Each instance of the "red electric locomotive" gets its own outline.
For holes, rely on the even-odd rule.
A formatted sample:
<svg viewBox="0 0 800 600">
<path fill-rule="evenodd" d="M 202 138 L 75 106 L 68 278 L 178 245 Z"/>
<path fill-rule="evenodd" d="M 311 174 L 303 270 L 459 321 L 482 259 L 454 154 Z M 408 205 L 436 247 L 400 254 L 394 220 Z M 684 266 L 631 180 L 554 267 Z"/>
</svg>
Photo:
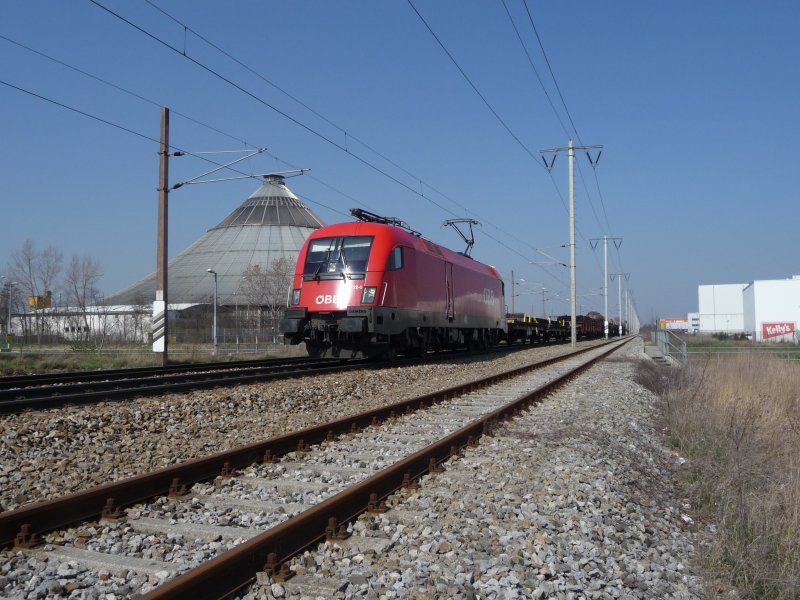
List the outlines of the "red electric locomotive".
<svg viewBox="0 0 800 600">
<path fill-rule="evenodd" d="M 424 239 L 400 221 L 353 208 L 352 212 L 360 221 L 330 225 L 314 232 L 306 241 L 299 254 L 287 311 L 279 326 L 287 344 L 305 343 L 309 356 L 330 357 L 364 357 L 393 355 L 397 352 L 423 354 L 430 348 L 461 346 L 487 346 L 505 337 L 504 286 L 498 271 L 463 254 L 451 251 Z"/>
</svg>

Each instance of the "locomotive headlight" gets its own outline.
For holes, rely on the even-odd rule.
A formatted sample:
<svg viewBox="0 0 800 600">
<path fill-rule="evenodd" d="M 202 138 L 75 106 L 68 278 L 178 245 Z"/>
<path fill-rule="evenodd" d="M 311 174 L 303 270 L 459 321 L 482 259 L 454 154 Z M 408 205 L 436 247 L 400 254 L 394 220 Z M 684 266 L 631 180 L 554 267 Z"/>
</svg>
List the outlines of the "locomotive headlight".
<svg viewBox="0 0 800 600">
<path fill-rule="evenodd" d="M 291 305 L 298 305 L 300 302 L 300 294 L 301 290 L 299 289 L 293 289 L 291 295 Z"/>
<path fill-rule="evenodd" d="M 377 293 L 377 287 L 372 286 L 368 287 L 365 286 L 363 291 L 361 300 L 362 304 L 373 304 L 375 301 L 376 291 Z"/>
</svg>

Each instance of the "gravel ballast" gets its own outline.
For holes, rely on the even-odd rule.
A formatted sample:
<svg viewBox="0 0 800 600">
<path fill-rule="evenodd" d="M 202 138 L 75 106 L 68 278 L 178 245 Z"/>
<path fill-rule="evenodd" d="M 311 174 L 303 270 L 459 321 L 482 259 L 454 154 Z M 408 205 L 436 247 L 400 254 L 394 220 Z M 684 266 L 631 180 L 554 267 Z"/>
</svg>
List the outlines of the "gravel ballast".
<svg viewBox="0 0 800 600">
<path fill-rule="evenodd" d="M 444 473 L 423 477 L 419 491 L 402 491 L 389 500 L 394 509 L 379 515 L 365 515 L 349 527 L 354 535 L 345 542 L 322 545 L 291 561 L 298 576 L 281 585 L 260 573 L 256 586 L 240 593 L 246 600 L 332 598 L 703 598 L 704 582 L 692 566 L 699 535 L 672 487 L 672 471 L 678 467 L 658 430 L 657 398 L 632 381 L 637 360 L 643 360 L 641 340 L 635 340 L 529 411 L 497 428 L 461 457 L 447 462 Z M 356 412 L 511 368 L 570 350 L 565 347 L 530 350 L 507 357 L 346 374 L 113 404 L 21 415 L 51 426 L 53 418 L 103 424 L 97 436 L 118 452 L 114 458 L 133 474 L 146 470 L 135 455 L 141 444 L 156 441 L 151 457 L 164 464 L 239 445 L 343 415 L 343 411 Z M 150 571 L 110 571 L 99 578 L 78 562 L 46 556 L 52 545 L 26 552 L 6 551 L 0 564 L 0 589 L 20 598 L 126 598 L 146 593 L 170 575 L 175 554 L 187 555 L 195 564 L 240 541 L 216 536 L 178 546 L 179 532 L 141 529 L 136 520 L 155 517 L 202 525 L 264 528 L 275 517 L 265 514 L 250 515 L 208 505 L 195 518 L 178 503 L 162 497 L 149 506 L 127 511 L 130 519 L 67 532 L 73 547 L 139 556 L 155 561 Z M 68 451 L 61 458 L 75 473 L 44 472 L 57 481 L 33 487 L 59 496 L 58 480 L 89 486 L 92 473 L 78 473 L 92 438 L 80 435 L 74 445 L 55 437 Z M 312 478 L 312 464 L 342 466 L 340 475 L 333 470 L 323 478 L 331 482 L 348 480 L 363 461 L 336 453 L 326 457 L 323 449 L 312 453 L 300 479 Z M 194 486 L 190 503 L 201 506 L 216 487 L 212 483 Z M 285 472 L 286 466 L 258 464 L 247 470 L 262 479 L 268 471 Z M 148 415 L 150 427 L 126 428 L 136 410 Z M 313 503 L 313 491 L 289 499 L 297 503 Z M 226 481 L 221 492 L 232 494 L 242 479 Z M 29 424 L 31 440 L 54 439 L 40 434 Z M 113 442 L 120 431 L 129 431 L 127 444 Z M 98 452 L 87 460 L 90 466 L 107 457 Z M 30 461 L 26 447 L 15 455 Z M 422 432 L 416 423 L 410 439 Z M 365 449 L 355 449 L 353 457 L 363 456 Z"/>
<path fill-rule="evenodd" d="M 83 490 L 98 484 L 121 479 L 194 458 L 252 443 L 271 437 L 518 367 L 568 352 L 570 346 L 548 346 L 533 348 L 504 355 L 465 358 L 446 362 L 377 370 L 356 371 L 179 394 L 168 394 L 160 397 L 44 410 L 0 417 L 0 512 L 14 509 L 29 503 Z"/>
<path fill-rule="evenodd" d="M 296 559 L 292 568 L 302 575 L 281 585 L 265 579 L 245 596 L 246 600 L 268 598 L 467 598 L 703 598 L 704 582 L 692 567 L 698 537 L 691 520 L 677 502 L 670 475 L 676 464 L 657 429 L 658 413 L 656 397 L 632 381 L 636 362 L 641 359 L 642 344 L 638 339 L 537 406 L 482 440 L 477 448 L 468 449 L 462 458 L 449 462 L 444 473 L 423 479 L 421 489 L 400 502 L 396 509 L 379 516 L 363 516 L 352 528 L 356 535 L 341 547 L 329 543 Z M 389 538 L 388 545 L 379 552 L 368 552 L 361 536 Z"/>
</svg>

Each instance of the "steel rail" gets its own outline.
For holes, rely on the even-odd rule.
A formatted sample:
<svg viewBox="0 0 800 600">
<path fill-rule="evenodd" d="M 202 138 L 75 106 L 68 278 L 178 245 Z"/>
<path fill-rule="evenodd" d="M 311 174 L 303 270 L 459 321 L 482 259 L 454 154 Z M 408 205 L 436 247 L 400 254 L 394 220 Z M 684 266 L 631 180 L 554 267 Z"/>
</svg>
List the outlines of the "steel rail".
<svg viewBox="0 0 800 600">
<path fill-rule="evenodd" d="M 188 363 L 168 366 L 138 367 L 84 371 L 74 371 L 66 373 L 50 373 L 30 375 L 16 375 L 0 377 L 0 390 L 29 386 L 61 384 L 72 381 L 101 381 L 119 379 L 126 379 L 151 375 L 159 375 L 176 374 L 194 371 L 210 371 L 265 366 L 275 363 L 295 364 L 310 361 L 307 356 L 296 357 L 218 362 Z"/>
<path fill-rule="evenodd" d="M 11 414 L 27 409 L 42 409 L 68 405 L 86 404 L 109 400 L 117 400 L 170 393 L 262 382 L 296 376 L 316 375 L 362 368 L 380 368 L 375 364 L 342 360 L 324 362 L 325 366 L 316 367 L 305 365 L 289 367 L 276 371 L 269 368 L 258 369 L 258 373 L 249 372 L 245 374 L 234 371 L 227 375 L 223 373 L 203 373 L 191 375 L 159 377 L 111 382 L 104 384 L 96 384 L 60 386 L 38 389 L 38 391 L 51 391 L 50 395 L 29 398 L 7 399 L 9 392 L 0 392 L 0 414 Z"/>
<path fill-rule="evenodd" d="M 193 597 L 216 598 L 227 598 L 254 580 L 258 571 L 265 571 L 280 578 L 289 575 L 288 561 L 306 549 L 325 540 L 331 531 L 342 527 L 413 480 L 440 469 L 440 465 L 488 432 L 492 431 L 499 421 L 510 418 L 536 403 L 630 340 L 608 342 L 616 345 L 569 372 L 504 405 L 376 474 L 223 554 L 171 580 L 144 596 L 142 600 L 169 600 Z"/>
<path fill-rule="evenodd" d="M 277 365 L 256 366 L 250 365 L 240 370 L 208 371 L 187 370 L 185 374 L 109 380 L 94 382 L 0 390 L 0 414 L 12 414 L 31 409 L 35 410 L 65 406 L 70 404 L 80 405 L 112 400 L 119 400 L 171 393 L 263 382 L 298 376 L 309 376 L 356 369 L 380 369 L 388 366 L 404 366 L 422 363 L 430 358 L 404 357 L 390 361 L 369 361 L 361 359 L 315 359 L 303 358 L 287 365 L 282 361 Z M 505 352 L 526 349 L 530 346 L 506 346 L 493 348 L 488 352 Z M 444 354 L 439 357 L 445 359 L 486 354 L 472 352 L 456 352 L 452 354 Z"/>
<path fill-rule="evenodd" d="M 280 360 L 274 364 L 251 365 L 244 367 L 210 370 L 202 369 L 190 369 L 177 373 L 158 373 L 135 376 L 72 381 L 66 380 L 63 384 L 55 383 L 16 388 L 0 389 L 0 401 L 7 401 L 17 399 L 31 399 L 54 396 L 76 395 L 88 392 L 120 389 L 124 387 L 132 388 L 136 387 L 147 388 L 153 385 L 188 383 L 194 381 L 215 380 L 222 381 L 248 375 L 256 375 L 287 371 L 300 371 L 317 367 L 336 366 L 356 361 L 344 359 L 307 359 L 302 362 L 287 363 Z"/>
<path fill-rule="evenodd" d="M 34 544 L 36 536 L 78 522 L 115 513 L 122 507 L 171 493 L 178 493 L 195 483 L 229 475 L 233 471 L 253 464 L 272 460 L 278 456 L 349 433 L 354 432 L 381 421 L 420 408 L 556 363 L 600 347 L 596 345 L 479 380 L 469 382 L 375 409 L 356 414 L 328 423 L 274 437 L 263 441 L 163 468 L 152 472 L 97 486 L 56 499 L 43 501 L 0 514 L 0 546 Z"/>
<path fill-rule="evenodd" d="M 304 356 L 279 358 L 243 360 L 224 362 L 209 362 L 176 364 L 165 366 L 135 367 L 86 371 L 74 371 L 63 373 L 52 373 L 4 376 L 0 377 L 0 390 L 17 389 L 34 386 L 59 385 L 72 382 L 109 381 L 132 379 L 137 377 L 156 376 L 196 372 L 208 372 L 241 369 L 255 368 L 277 364 L 300 364 L 314 362 L 333 362 L 345 359 L 333 358 L 318 358 L 314 359 Z M 488 352 L 499 352 L 523 348 L 515 344 L 514 346 L 495 346 Z M 561 342 L 545 342 L 544 345 L 554 345 Z M 525 345 L 525 348 L 541 346 L 541 342 L 535 346 Z M 397 360 L 407 360 L 403 356 Z M 457 354 L 464 355 L 463 351 Z"/>
</svg>

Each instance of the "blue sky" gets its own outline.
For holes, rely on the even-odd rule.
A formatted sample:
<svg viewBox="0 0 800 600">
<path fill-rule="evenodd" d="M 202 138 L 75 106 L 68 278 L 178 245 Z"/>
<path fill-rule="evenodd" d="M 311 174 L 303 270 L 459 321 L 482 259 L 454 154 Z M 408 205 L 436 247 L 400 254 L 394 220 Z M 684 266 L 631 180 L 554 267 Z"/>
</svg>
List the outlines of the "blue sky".
<svg viewBox="0 0 800 600">
<path fill-rule="evenodd" d="M 570 135 L 579 143 L 605 146 L 596 172 L 580 151 L 576 159 L 577 273 L 580 310 L 602 309 L 602 249 L 592 249 L 588 240 L 606 235 L 623 238 L 621 248 L 609 252 L 610 272 L 627 272 L 641 320 L 696 311 L 698 284 L 745 282 L 800 274 L 796 245 L 800 208 L 800 173 L 795 142 L 800 136 L 800 47 L 797 40 L 800 6 L 795 2 L 526 2 L 570 114 L 564 110 L 522 0 L 413 0 L 413 4 L 485 99 L 491 111 L 451 61 L 406 0 L 360 1 L 229 2 L 144 0 L 98 2 L 181 52 L 176 52 L 89 1 L 43 2 L 4 2 L 0 26 L 0 80 L 157 140 L 160 104 L 171 107 L 171 144 L 193 152 L 267 146 L 268 153 L 241 164 L 247 174 L 308 166 L 310 174 L 286 182 L 326 222 L 342 221 L 354 205 L 401 218 L 432 240 L 461 250 L 460 237 L 440 225 L 454 216 L 479 219 L 473 257 L 498 267 L 506 278 L 524 279 L 515 308 L 541 312 L 541 286 L 546 287 L 548 313 L 569 313 L 569 274 L 565 267 L 531 262 L 568 262 L 567 158 L 560 155 L 550 176 L 539 160 L 540 149 L 565 146 Z M 4 224 L 0 244 L 0 265 L 29 237 L 40 249 L 52 244 L 65 254 L 95 257 L 103 269 L 102 290 L 108 294 L 155 270 L 157 144 L 0 84 L 0 176 Z M 259 186 L 256 180 L 183 187 L 170 195 L 170 256 L 176 255 L 223 218 Z M 199 159 L 183 157 L 170 162 L 171 182 L 189 179 L 211 168 Z M 144 102 L 7 41 L 25 45 L 148 99 Z M 510 12 L 555 109 L 550 105 L 504 8 Z M 257 73 L 245 69 L 192 33 L 185 25 Z M 616 280 L 610 290 L 610 306 L 617 305 Z M 302 102 L 305 107 L 280 92 L 269 81 Z M 209 72 L 218 72 L 245 92 Z"/>
</svg>

